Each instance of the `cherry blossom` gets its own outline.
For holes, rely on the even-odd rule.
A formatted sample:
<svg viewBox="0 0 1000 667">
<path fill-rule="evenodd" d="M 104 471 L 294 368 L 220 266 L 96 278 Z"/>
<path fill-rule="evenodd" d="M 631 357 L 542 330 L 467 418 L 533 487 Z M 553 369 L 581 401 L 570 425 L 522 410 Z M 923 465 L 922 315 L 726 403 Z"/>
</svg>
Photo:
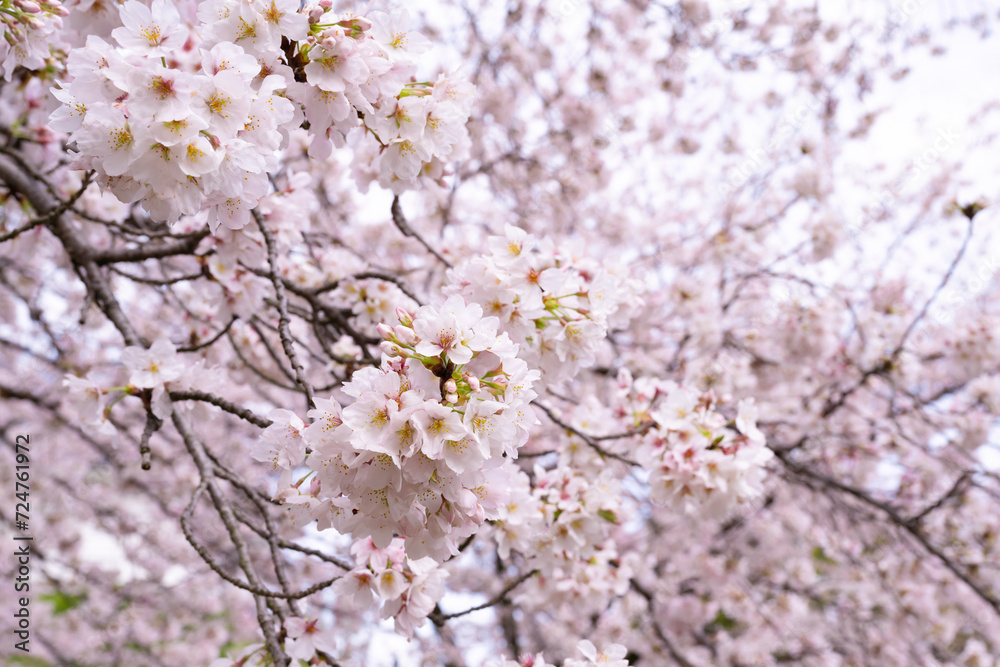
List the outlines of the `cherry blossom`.
<svg viewBox="0 0 1000 667">
<path fill-rule="evenodd" d="M 600 665 L 987 665 L 1000 656 L 997 436 L 1000 403 L 996 164 L 997 110 L 991 89 L 949 74 L 991 61 L 995 14 L 953 5 L 945 17 L 910 3 L 836 7 L 804 0 L 761 1 L 444 3 L 436 6 L 281 0 L 8 0 L 0 10 L 0 363 L 1 484 L 18 495 L 5 536 L 30 538 L 30 641 L 9 650 L 24 664 L 397 665 L 595 666 Z M 3 614 L 0 629 L 18 639 L 20 618 Z"/>
</svg>

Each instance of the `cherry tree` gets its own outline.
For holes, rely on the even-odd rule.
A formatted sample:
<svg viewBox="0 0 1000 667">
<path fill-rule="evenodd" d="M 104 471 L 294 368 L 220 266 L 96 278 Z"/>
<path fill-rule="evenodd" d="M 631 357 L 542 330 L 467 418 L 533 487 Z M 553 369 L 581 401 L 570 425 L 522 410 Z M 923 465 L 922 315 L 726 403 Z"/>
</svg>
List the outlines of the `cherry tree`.
<svg viewBox="0 0 1000 667">
<path fill-rule="evenodd" d="M 976 7 L 959 12 L 916 0 L 896 4 L 713 0 L 447 0 L 420 6 L 250 0 L 7 1 L 1 8 L 0 195 L 0 410 L 3 549 L 29 542 L 30 559 L 4 558 L 4 586 L 30 614 L 0 616 L 12 665 L 563 665 L 995 665 L 1000 657 L 1000 525 L 995 423 L 1000 412 L 1000 244 L 994 231 L 997 101 L 983 85 L 939 103 L 952 123 L 922 113 L 934 106 L 907 83 L 987 54 L 996 17 Z"/>
</svg>

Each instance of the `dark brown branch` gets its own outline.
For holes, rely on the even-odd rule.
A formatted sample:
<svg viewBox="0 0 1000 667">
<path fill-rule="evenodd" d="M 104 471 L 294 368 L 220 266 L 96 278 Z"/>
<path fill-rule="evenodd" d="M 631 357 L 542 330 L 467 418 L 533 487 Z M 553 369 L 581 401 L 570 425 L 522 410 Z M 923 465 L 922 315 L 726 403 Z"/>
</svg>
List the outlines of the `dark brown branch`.
<svg viewBox="0 0 1000 667">
<path fill-rule="evenodd" d="M 371 279 L 375 279 L 389 282 L 395 285 L 409 298 L 419 305 L 423 305 L 423 302 L 413 294 L 399 278 L 388 274 L 376 271 L 365 271 L 349 276 L 356 280 Z M 340 280 L 336 280 L 313 289 L 312 293 L 318 295 L 335 289 L 344 281 Z"/>
<path fill-rule="evenodd" d="M 892 359 L 896 359 L 902 350 L 909 336 L 918 324 L 922 321 L 929 309 L 941 292 L 951 279 L 959 263 L 964 256 L 974 232 L 974 224 L 973 217 L 969 217 L 967 232 L 959 251 L 933 293 L 929 299 L 927 300 L 919 313 L 910 324 L 902 336 L 891 356 Z"/>
<path fill-rule="evenodd" d="M 175 401 L 182 401 L 193 400 L 209 403 L 244 420 L 261 428 L 266 428 L 272 424 L 271 420 L 257 415 L 248 409 L 244 408 L 222 398 L 206 392 L 194 390 L 188 391 L 178 391 L 170 392 L 171 399 Z"/>
<path fill-rule="evenodd" d="M 1000 600 L 976 582 L 953 561 L 930 542 L 919 528 L 918 522 L 914 519 L 908 520 L 903 517 L 891 506 L 872 497 L 863 491 L 850 486 L 791 461 L 788 452 L 775 448 L 774 453 L 790 471 L 799 476 L 813 480 L 824 486 L 852 496 L 869 506 L 880 510 L 896 525 L 912 535 L 923 547 L 926 551 L 934 556 L 950 571 L 970 588 L 1000 616 Z"/>
<path fill-rule="evenodd" d="M 176 240 L 156 244 L 148 243 L 132 248 L 110 249 L 94 253 L 93 258 L 97 265 L 104 265 L 122 262 L 141 262 L 147 260 L 179 255 L 188 255 L 194 252 L 202 240 L 209 235 L 209 231 L 206 227 L 192 236 Z"/>
<path fill-rule="evenodd" d="M 939 499 L 911 518 L 906 522 L 915 526 L 919 524 L 926 516 L 942 507 L 947 501 L 961 492 L 966 484 L 971 479 L 970 473 L 967 471 L 958 477 L 948 492 L 943 495 Z"/>
<path fill-rule="evenodd" d="M 147 417 L 143 433 L 139 444 L 139 448 L 141 460 L 141 468 L 148 471 L 151 467 L 151 450 L 149 444 L 150 439 L 153 433 L 159 429 L 162 423 L 151 411 L 147 409 Z"/>
<path fill-rule="evenodd" d="M 134 275 L 113 266 L 108 268 L 115 273 L 136 282 L 157 286 L 162 286 L 175 284 L 181 282 L 196 280 L 207 275 L 207 272 L 203 270 L 199 273 L 189 274 L 167 279 L 157 279 Z"/>
<path fill-rule="evenodd" d="M 78 237 L 77 233 L 66 219 L 65 214 L 52 215 L 45 224 L 61 242 L 73 263 L 81 273 L 81 277 L 97 304 L 122 335 L 127 345 L 142 346 L 143 342 L 125 316 L 106 279 L 95 260 L 90 248 Z M 35 181 L 31 180 L 27 172 L 23 170 L 7 156 L 0 156 L 0 180 L 4 181 L 10 189 L 24 196 L 38 213 L 45 216 L 57 209 L 59 205 L 49 193 Z"/>
<path fill-rule="evenodd" d="M 234 315 L 226 325 L 226 326 L 209 339 L 201 343 L 194 345 L 180 347 L 176 348 L 178 352 L 195 352 L 208 347 L 212 345 L 230 330 L 234 323 L 237 321 L 238 317 Z"/>
</svg>

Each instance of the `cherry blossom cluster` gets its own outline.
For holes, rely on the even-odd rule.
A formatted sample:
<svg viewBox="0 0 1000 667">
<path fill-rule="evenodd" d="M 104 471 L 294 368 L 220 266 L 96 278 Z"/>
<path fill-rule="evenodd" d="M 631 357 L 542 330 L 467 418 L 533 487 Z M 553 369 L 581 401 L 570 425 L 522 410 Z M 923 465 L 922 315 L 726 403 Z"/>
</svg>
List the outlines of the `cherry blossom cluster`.
<svg viewBox="0 0 1000 667">
<path fill-rule="evenodd" d="M 289 657 L 311 664 L 319 651 L 328 655 L 336 651 L 336 644 L 329 629 L 321 629 L 318 619 L 306 619 L 294 616 L 284 619 L 283 627 L 286 637 L 283 647 Z M 242 648 L 226 657 L 216 659 L 210 663 L 209 667 L 260 667 L 272 664 L 264 643 L 253 643 Z"/>
<path fill-rule="evenodd" d="M 65 401 L 82 423 L 104 434 L 114 434 L 114 428 L 108 419 L 112 408 L 119 400 L 131 395 L 139 395 L 149 390 L 149 408 L 156 417 L 162 420 L 169 418 L 172 410 L 168 392 L 193 390 L 212 391 L 219 385 L 218 374 L 212 370 L 206 370 L 204 359 L 188 364 L 179 356 L 173 344 L 167 338 L 159 338 L 148 349 L 136 346 L 125 347 L 120 359 L 129 373 L 127 384 L 121 387 L 106 387 L 100 383 L 92 370 L 82 378 L 71 374 L 64 375 L 63 384 L 67 389 Z M 117 396 L 109 401 L 105 398 L 113 394 Z"/>
<path fill-rule="evenodd" d="M 532 480 L 520 469 L 511 475 L 510 499 L 502 508 L 499 519 L 493 522 L 493 533 L 498 545 L 498 554 L 508 560 L 514 550 L 526 559 L 526 566 L 538 570 L 539 574 L 523 584 L 516 595 L 520 604 L 540 609 L 558 605 L 569 605 L 583 613 L 597 612 L 611 597 L 624 595 L 634 572 L 632 559 L 618 552 L 612 532 L 623 522 L 620 483 L 609 470 L 595 471 L 560 465 L 550 471 L 536 465 Z"/>
<path fill-rule="evenodd" d="M 313 138 L 310 154 L 317 159 L 326 159 L 334 146 L 342 146 L 346 140 L 356 152 L 355 175 L 364 190 L 372 180 L 400 194 L 421 174 L 438 181 L 445 171 L 443 162 L 464 159 L 468 153 L 469 139 L 465 127 L 473 102 L 473 87 L 467 82 L 443 78 L 433 83 L 412 81 L 417 68 L 417 57 L 431 47 L 428 39 L 410 29 L 410 14 L 404 9 L 391 15 L 373 11 L 369 17 L 347 14 L 340 16 L 319 7 L 311 11 L 312 34 L 300 47 L 300 52 L 308 61 L 304 69 L 308 84 L 290 88 L 292 96 L 303 105 Z M 358 116 L 363 117 L 363 126 L 358 125 Z"/>
<path fill-rule="evenodd" d="M 29 70 L 39 70 L 45 67 L 50 57 L 50 48 L 54 46 L 58 48 L 61 44 L 62 19 L 69 15 L 69 11 L 57 0 L 14 0 L 4 4 L 0 13 L 0 24 L 4 37 L 0 42 L 0 63 L 2 67 L 4 80 L 10 82 L 16 67 L 22 67 Z"/>
<path fill-rule="evenodd" d="M 488 241 L 489 254 L 470 259 L 450 271 L 451 291 L 483 305 L 486 313 L 500 319 L 500 329 L 522 347 L 521 357 L 541 370 L 547 382 L 558 383 L 572 378 L 580 369 L 593 365 L 598 344 L 606 338 L 611 316 L 638 304 L 635 285 L 613 273 L 599 263 L 576 256 L 571 244 L 556 245 L 548 239 L 538 242 L 524 230 L 508 225 L 503 236 L 491 237 Z"/>
<path fill-rule="evenodd" d="M 237 230 L 249 222 L 250 212 L 269 191 L 268 174 L 276 170 L 292 131 L 307 121 L 315 159 L 326 159 L 334 147 L 352 144 L 357 172 L 366 183 L 373 179 L 398 193 L 414 185 L 421 174 L 440 181 L 445 162 L 464 158 L 469 140 L 465 127 L 473 99 L 471 84 L 443 78 L 433 82 L 412 82 L 418 55 L 428 48 L 428 40 L 408 29 L 409 13 L 335 16 L 327 3 L 302 11 L 294 0 L 251 1 L 207 0 L 198 4 L 196 29 L 205 39 L 197 50 L 181 49 L 193 33 L 172 3 L 156 0 L 149 7 L 138 0 L 128 0 L 119 10 L 122 25 L 112 31 L 116 46 L 95 35 L 68 54 L 67 71 L 71 80 L 52 92 L 62 104 L 52 115 L 50 127 L 66 133 L 78 152 L 74 167 L 95 170 L 98 182 L 123 202 L 141 202 L 153 219 L 171 222 L 205 211 L 213 233 L 221 226 Z"/>
<path fill-rule="evenodd" d="M 774 456 L 756 425 L 757 411 L 752 398 L 739 401 L 735 418 L 732 422 L 715 409 L 717 400 L 711 391 L 705 393 L 653 377 L 634 377 L 624 368 L 618 378 L 618 413 L 635 425 L 651 422 L 651 427 L 643 434 L 635 454 L 638 461 L 649 473 L 650 499 L 655 502 L 710 518 L 721 518 L 740 504 L 744 504 L 763 493 L 762 484 L 766 473 L 765 466 Z"/>
<path fill-rule="evenodd" d="M 628 653 L 627 648 L 619 644 L 611 644 L 599 651 L 593 643 L 588 640 L 581 640 L 576 647 L 584 659 L 567 659 L 562 663 L 562 667 L 626 667 L 630 664 L 626 657 Z M 488 661 L 485 667 L 556 667 L 555 663 L 548 663 L 541 652 L 535 655 L 528 654 L 521 657 L 519 662 L 503 658 L 499 661 Z"/>
<path fill-rule="evenodd" d="M 337 288 L 331 292 L 331 298 L 334 304 L 349 310 L 353 313 L 356 325 L 363 330 L 367 330 L 383 322 L 391 321 L 395 316 L 396 308 L 402 304 L 413 303 L 395 284 L 382 280 L 370 278 L 366 279 L 347 278 L 339 282 Z"/>
<path fill-rule="evenodd" d="M 386 548 L 380 550 L 370 538 L 355 542 L 351 549 L 358 566 L 346 574 L 334 584 L 335 593 L 349 600 L 358 611 L 370 609 L 376 595 L 383 600 L 379 616 L 384 619 L 393 618 L 396 633 L 412 638 L 415 629 L 421 625 L 444 594 L 443 583 L 448 573 L 432 558 L 411 559 L 406 556 L 403 538 L 394 538 Z"/>
<path fill-rule="evenodd" d="M 259 461 L 270 462 L 274 471 L 282 470 L 279 498 L 320 524 L 359 539 L 371 537 L 376 547 L 384 550 L 396 535 L 405 537 L 405 553 L 411 558 L 431 557 L 440 562 L 458 553 L 458 544 L 473 533 L 484 520 L 498 518 L 509 488 L 508 470 L 500 465 L 506 457 L 514 458 L 537 418 L 527 406 L 536 394 L 531 388 L 539 374 L 516 356 L 518 347 L 503 333 L 497 333 L 497 318 L 483 316 L 482 309 L 454 294 L 439 306 L 421 306 L 413 316 L 400 309 L 398 326 L 379 325 L 384 350 L 381 367 L 357 370 L 342 391 L 354 401 L 343 408 L 336 400 L 317 398 L 309 427 L 291 411 L 277 409 L 270 414 L 274 423 L 265 430 L 251 455 Z M 290 485 L 293 469 L 305 461 L 315 476 L 306 489 L 303 478 Z"/>
<path fill-rule="evenodd" d="M 295 106 L 279 93 L 287 86 L 285 77 L 264 72 L 255 52 L 248 52 L 241 43 L 222 41 L 168 67 L 167 56 L 175 57 L 189 36 L 175 7 L 164 0 L 157 0 L 150 6 L 131 0 L 119 8 L 123 25 L 112 32 L 117 47 L 91 35 L 84 46 L 70 52 L 66 68 L 73 81 L 52 92 L 64 104 L 52 114 L 51 127 L 69 133 L 79 152 L 75 167 L 96 170 L 99 183 L 125 202 L 140 201 L 153 219 L 175 222 L 183 215 L 193 215 L 206 208 L 213 231 L 221 225 L 237 230 L 249 221 L 250 211 L 268 190 L 267 174 L 278 167 L 278 152 L 297 119 Z M 305 25 L 275 25 L 272 39 L 304 37 Z M 199 12 L 206 19 L 206 2 Z"/>
<path fill-rule="evenodd" d="M 536 465 L 532 481 L 522 470 L 512 476 L 509 501 L 502 508 L 495 532 L 501 557 L 507 558 L 512 548 L 519 551 L 544 556 L 543 561 L 558 566 L 563 558 L 590 559 L 598 547 L 609 537 L 610 531 L 619 521 L 617 514 L 620 508 L 620 483 L 607 471 L 589 474 L 569 466 L 558 466 L 550 471 Z M 535 567 L 546 567 L 540 562 Z"/>
</svg>

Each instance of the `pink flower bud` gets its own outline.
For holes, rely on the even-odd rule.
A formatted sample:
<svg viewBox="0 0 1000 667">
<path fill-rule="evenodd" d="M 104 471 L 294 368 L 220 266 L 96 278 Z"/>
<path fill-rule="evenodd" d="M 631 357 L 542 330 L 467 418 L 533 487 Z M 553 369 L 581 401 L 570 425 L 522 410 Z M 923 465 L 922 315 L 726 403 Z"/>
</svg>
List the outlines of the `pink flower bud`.
<svg viewBox="0 0 1000 667">
<path fill-rule="evenodd" d="M 443 388 L 446 393 L 451 394 L 457 394 L 457 384 L 453 378 L 446 381 Z"/>
<path fill-rule="evenodd" d="M 320 491 L 320 481 L 318 477 L 314 477 L 311 481 L 309 491 L 309 495 L 317 497 Z"/>
<path fill-rule="evenodd" d="M 388 356 L 393 357 L 400 356 L 400 348 L 396 344 L 389 341 L 382 341 L 380 344 L 380 350 Z"/>
<path fill-rule="evenodd" d="M 20 0 L 15 3 L 19 8 L 25 12 L 33 14 L 37 14 L 41 11 L 41 7 L 36 3 L 29 0 Z"/>
<path fill-rule="evenodd" d="M 406 310 L 401 307 L 397 306 L 396 311 L 396 315 L 402 325 L 408 327 L 412 327 L 412 317 Z"/>
<path fill-rule="evenodd" d="M 333 4 L 333 0 L 321 0 L 318 6 L 324 10 L 328 10 L 332 8 Z"/>
<path fill-rule="evenodd" d="M 401 325 L 398 325 L 393 329 L 399 341 L 407 345 L 412 345 L 417 341 L 417 337 L 412 329 Z"/>
<path fill-rule="evenodd" d="M 476 524 L 481 524 L 485 519 L 485 509 L 479 504 L 477 504 L 472 517 L 472 521 Z"/>
<path fill-rule="evenodd" d="M 480 391 L 480 381 L 478 377 L 474 375 L 466 376 L 467 381 L 472 392 L 476 393 Z"/>
<path fill-rule="evenodd" d="M 310 23 L 318 23 L 325 12 L 325 10 L 321 7 L 313 7 L 309 12 L 308 18 Z"/>
<path fill-rule="evenodd" d="M 387 341 L 391 341 L 394 337 L 393 329 L 384 323 L 379 323 L 376 328 L 377 332 L 379 336 Z"/>
</svg>

